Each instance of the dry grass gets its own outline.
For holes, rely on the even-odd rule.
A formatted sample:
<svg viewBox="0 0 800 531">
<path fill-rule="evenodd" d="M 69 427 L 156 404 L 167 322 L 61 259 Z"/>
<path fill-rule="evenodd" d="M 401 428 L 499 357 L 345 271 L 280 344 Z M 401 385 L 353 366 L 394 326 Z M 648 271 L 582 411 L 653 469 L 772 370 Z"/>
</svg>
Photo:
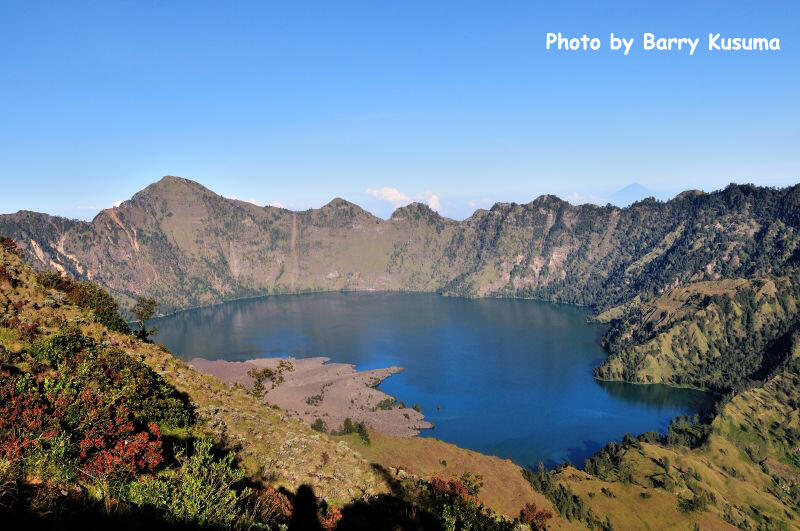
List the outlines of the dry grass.
<svg viewBox="0 0 800 531">
<path fill-rule="evenodd" d="M 541 494 L 533 490 L 521 473 L 520 467 L 510 461 L 464 449 L 435 439 L 418 437 L 413 438 L 393 436 L 370 431 L 371 444 L 367 447 L 354 435 L 338 437 L 360 452 L 365 458 L 386 468 L 399 468 L 410 474 L 426 479 L 436 476 L 446 478 L 459 477 L 466 472 L 482 476 L 484 485 L 479 497 L 487 506 L 502 514 L 516 516 L 526 503 L 535 502 L 539 507 L 553 510 L 552 504 Z"/>
</svg>

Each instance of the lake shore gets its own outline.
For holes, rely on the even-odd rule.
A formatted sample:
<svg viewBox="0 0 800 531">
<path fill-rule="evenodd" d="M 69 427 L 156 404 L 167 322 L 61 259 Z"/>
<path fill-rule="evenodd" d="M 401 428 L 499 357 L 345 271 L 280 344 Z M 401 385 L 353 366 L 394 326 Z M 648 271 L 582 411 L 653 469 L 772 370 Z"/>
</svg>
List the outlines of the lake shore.
<svg viewBox="0 0 800 531">
<path fill-rule="evenodd" d="M 325 422 L 327 429 L 333 431 L 340 430 L 346 418 L 350 418 L 353 422 L 362 422 L 374 430 L 387 434 L 408 437 L 417 435 L 419 430 L 432 428 L 432 424 L 425 420 L 423 415 L 415 409 L 404 407 L 391 396 L 376 388 L 383 380 L 402 371 L 399 366 L 358 372 L 354 365 L 341 363 L 328 363 L 330 358 L 322 357 L 300 359 L 264 358 L 240 362 L 194 358 L 188 363 L 201 372 L 212 375 L 230 384 L 239 384 L 251 390 L 256 380 L 247 372 L 254 370 L 270 369 L 275 371 L 280 363 L 288 361 L 293 369 L 281 372 L 283 381 L 273 387 L 269 379 L 264 382 L 266 389 L 264 400 L 279 407 L 291 415 L 302 419 L 310 424 L 319 419 Z"/>
</svg>

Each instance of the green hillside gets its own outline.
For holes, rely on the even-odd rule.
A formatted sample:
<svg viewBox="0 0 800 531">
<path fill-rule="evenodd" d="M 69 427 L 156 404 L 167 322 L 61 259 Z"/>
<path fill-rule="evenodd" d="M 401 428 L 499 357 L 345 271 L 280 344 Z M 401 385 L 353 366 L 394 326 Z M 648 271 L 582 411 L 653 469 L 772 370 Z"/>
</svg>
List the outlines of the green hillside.
<svg viewBox="0 0 800 531">
<path fill-rule="evenodd" d="M 695 283 L 671 290 L 645 303 L 631 305 L 620 318 L 614 320 L 612 328 L 603 339 L 610 356 L 596 371 L 597 378 L 642 383 L 662 383 L 691 386 L 723 393 L 730 392 L 750 380 L 763 377 L 777 362 L 787 337 L 798 325 L 798 304 L 800 300 L 800 275 L 792 269 L 786 276 L 761 276 L 749 279 L 737 278 L 726 280 Z"/>
</svg>

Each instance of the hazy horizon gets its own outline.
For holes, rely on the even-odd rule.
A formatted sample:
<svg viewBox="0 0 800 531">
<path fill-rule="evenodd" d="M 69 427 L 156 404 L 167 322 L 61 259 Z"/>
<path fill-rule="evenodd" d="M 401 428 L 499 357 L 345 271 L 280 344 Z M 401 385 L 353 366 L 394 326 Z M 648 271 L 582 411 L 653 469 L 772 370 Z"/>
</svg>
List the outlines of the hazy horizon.
<svg viewBox="0 0 800 531">
<path fill-rule="evenodd" d="M 475 206 L 467 215 L 459 217 L 450 216 L 442 213 L 438 209 L 434 209 L 444 217 L 461 221 L 471 216 L 478 209 L 488 209 L 498 203 L 509 203 L 526 204 L 544 195 L 553 195 L 574 205 L 589 204 L 600 206 L 605 206 L 609 204 L 622 208 L 626 207 L 633 203 L 649 197 L 662 201 L 669 201 L 681 193 L 693 190 L 699 190 L 706 193 L 711 193 L 719 191 L 731 184 L 765 186 L 754 183 L 730 183 L 714 190 L 704 190 L 697 188 L 687 188 L 668 195 L 660 194 L 638 183 L 631 183 L 603 198 L 598 197 L 593 200 L 586 200 L 576 201 L 575 198 L 562 197 L 557 194 L 543 193 L 525 200 L 507 200 L 499 199 L 484 206 Z M 343 199 L 357 205 L 369 213 L 385 220 L 389 219 L 396 210 L 412 203 L 421 203 L 433 206 L 423 199 L 406 201 L 397 206 L 393 206 L 388 212 L 383 209 L 372 210 L 358 201 L 340 195 L 336 195 L 317 205 L 313 205 L 306 208 L 291 208 L 281 204 L 267 204 L 237 197 L 226 196 L 200 182 L 185 176 L 173 176 L 192 181 L 227 199 L 247 202 L 262 207 L 268 206 L 287 209 L 296 212 L 320 208 L 338 198 Z M 0 215 L 7 214 L 13 214 L 20 211 L 31 211 L 83 221 L 91 221 L 103 210 L 117 206 L 133 197 L 131 196 L 95 210 L 86 208 L 86 215 L 71 216 L 57 212 L 39 211 L 28 208 L 22 208 L 7 212 L 0 211 Z M 777 188 L 785 188 L 799 183 L 791 183 Z M 159 181 L 158 179 L 141 188 L 143 189 Z"/>
</svg>

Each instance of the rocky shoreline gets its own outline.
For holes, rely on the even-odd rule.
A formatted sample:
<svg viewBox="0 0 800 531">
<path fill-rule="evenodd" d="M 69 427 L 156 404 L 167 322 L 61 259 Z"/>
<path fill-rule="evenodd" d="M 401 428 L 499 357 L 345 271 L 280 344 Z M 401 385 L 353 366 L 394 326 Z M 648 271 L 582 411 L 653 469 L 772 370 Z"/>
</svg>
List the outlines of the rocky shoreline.
<svg viewBox="0 0 800 531">
<path fill-rule="evenodd" d="M 311 424 L 320 419 L 330 431 L 340 430 L 346 418 L 350 418 L 353 422 L 362 422 L 374 430 L 387 434 L 410 437 L 418 434 L 419 430 L 433 428 L 432 424 L 425 420 L 421 412 L 403 405 L 376 387 L 386 378 L 403 370 L 400 366 L 358 372 L 353 364 L 329 363 L 329 358 L 317 357 L 302 359 L 263 358 L 240 362 L 219 360 L 212 361 L 198 358 L 193 359 L 188 363 L 201 372 L 212 375 L 230 384 L 239 384 L 251 390 L 256 382 L 253 373 L 265 369 L 277 371 L 281 362 L 290 364 L 291 370 L 284 370 L 273 388 L 271 380 L 265 380 L 264 400 Z"/>
</svg>

